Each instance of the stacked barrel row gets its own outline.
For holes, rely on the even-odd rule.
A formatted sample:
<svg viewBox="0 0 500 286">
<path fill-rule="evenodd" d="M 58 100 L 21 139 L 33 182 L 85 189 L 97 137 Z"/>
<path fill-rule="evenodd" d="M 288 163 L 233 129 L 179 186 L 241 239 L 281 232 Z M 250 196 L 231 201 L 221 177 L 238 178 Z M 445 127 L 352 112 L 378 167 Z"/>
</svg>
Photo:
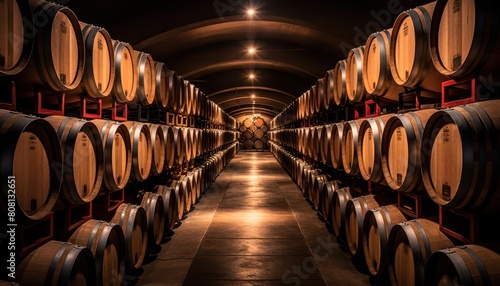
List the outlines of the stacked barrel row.
<svg viewBox="0 0 500 286">
<path fill-rule="evenodd" d="M 102 99 L 105 107 L 110 106 L 112 101 L 134 105 L 151 106 L 173 113 L 204 118 L 215 124 L 225 124 L 229 127 L 236 128 L 236 121 L 211 100 L 195 85 L 172 70 L 168 69 L 164 63 L 154 60 L 151 55 L 143 51 L 135 50 L 130 44 L 113 39 L 105 29 L 79 21 L 77 17 L 69 8 L 41 0 L 4 0 L 2 4 L 2 11 L 0 35 L 0 47 L 2 63 L 0 67 L 0 75 L 16 83 L 18 98 L 32 97 L 34 90 L 40 86 L 50 90 L 65 93 L 67 103 L 78 102 L 81 96 Z M 23 109 L 23 99 L 18 103 Z"/>
<path fill-rule="evenodd" d="M 482 84 L 487 86 L 481 96 L 490 97 L 495 93 L 494 82 L 498 81 L 500 69 L 493 63 L 500 58 L 499 21 L 494 14 L 493 4 L 483 1 L 474 0 L 462 1 L 439 0 L 401 13 L 396 19 L 392 28 L 374 33 L 368 37 L 365 45 L 351 49 L 346 58 L 338 61 L 333 69 L 326 72 L 324 77 L 317 80 L 313 86 L 301 95 L 278 115 L 270 124 L 272 128 L 316 115 L 328 111 L 362 102 L 366 99 L 373 99 L 381 105 L 397 105 L 399 94 L 408 89 L 421 89 L 420 95 L 427 102 L 440 102 L 441 82 L 451 79 L 458 81 L 472 77 L 482 78 Z M 405 101 L 414 101 L 415 97 L 404 97 Z M 463 95 L 462 91 L 455 90 L 456 95 Z"/>
<path fill-rule="evenodd" d="M 41 118 L 10 111 L 0 110 L 0 151 L 3 162 L 0 172 L 2 177 L 14 176 L 15 186 L 16 221 L 19 227 L 43 219 L 60 204 L 75 206 L 91 202 L 99 195 L 123 189 L 131 182 L 141 182 L 167 172 L 175 167 L 197 159 L 195 167 L 172 182 L 170 186 L 177 189 L 179 199 L 163 198 L 149 190 L 142 197 L 142 201 L 130 202 L 119 207 L 109 224 L 95 220 L 85 223 L 68 241 L 88 247 L 95 256 L 98 283 L 94 284 L 93 275 L 85 272 L 93 269 L 93 262 L 84 263 L 87 267 L 74 266 L 71 261 L 60 260 L 65 269 L 78 276 L 87 277 L 89 285 L 112 285 L 121 285 L 123 269 L 135 269 L 141 266 L 147 245 L 160 243 L 163 238 L 164 220 L 168 221 L 169 231 L 181 217 L 165 219 L 166 214 L 162 209 L 170 208 L 170 215 L 175 210 L 176 214 L 189 210 L 238 149 L 237 131 L 180 127 L 132 121 L 118 122 L 98 119 L 90 121 L 71 117 L 53 116 Z M 21 276 L 23 282 L 28 284 L 42 278 L 30 272 L 30 261 L 38 261 L 38 253 L 65 251 L 83 253 L 82 262 L 89 258 L 85 256 L 87 252 L 77 247 L 55 242 L 51 242 L 26 258 L 26 275 Z M 3 191 L 4 201 L 8 200 L 8 192 L 6 184 Z M 94 236 L 96 244 L 81 242 Z M 107 242 L 101 246 L 96 241 Z M 176 203 L 176 207 L 167 205 Z"/>
<path fill-rule="evenodd" d="M 259 116 L 256 117 L 248 118 L 243 120 L 240 124 L 239 130 L 241 134 L 240 138 L 244 148 L 248 150 L 256 149 L 261 150 L 266 149 L 268 140 L 267 135 L 269 128 L 267 124 L 263 118 Z"/>
</svg>

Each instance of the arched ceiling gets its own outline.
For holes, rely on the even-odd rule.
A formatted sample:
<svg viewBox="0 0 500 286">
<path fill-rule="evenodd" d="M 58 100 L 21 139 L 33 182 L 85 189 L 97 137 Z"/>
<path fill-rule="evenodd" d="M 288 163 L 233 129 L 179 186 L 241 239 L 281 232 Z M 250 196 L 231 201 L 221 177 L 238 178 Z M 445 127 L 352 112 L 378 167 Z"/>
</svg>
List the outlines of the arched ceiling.
<svg viewBox="0 0 500 286">
<path fill-rule="evenodd" d="M 308 1 L 290 0 L 245 1 L 241 0 L 128 1 L 120 0 L 96 1 L 58 0 L 74 11 L 80 21 L 106 28 L 113 39 L 129 42 L 135 49 L 150 53 L 154 60 L 164 62 L 167 67 L 199 87 L 207 96 L 233 117 L 257 113 L 273 118 L 296 98 L 309 89 L 327 70 L 332 69 L 337 61 L 345 58 L 349 49 L 362 45 L 369 34 L 390 27 L 400 12 L 430 2 L 418 0 L 355 0 L 351 1 L 321 0 Z M 250 8 L 255 9 L 255 15 L 250 16 L 245 13 Z M 257 49 L 253 55 L 247 51 L 250 47 Z M 256 76 L 253 80 L 248 77 L 251 72 Z"/>
</svg>

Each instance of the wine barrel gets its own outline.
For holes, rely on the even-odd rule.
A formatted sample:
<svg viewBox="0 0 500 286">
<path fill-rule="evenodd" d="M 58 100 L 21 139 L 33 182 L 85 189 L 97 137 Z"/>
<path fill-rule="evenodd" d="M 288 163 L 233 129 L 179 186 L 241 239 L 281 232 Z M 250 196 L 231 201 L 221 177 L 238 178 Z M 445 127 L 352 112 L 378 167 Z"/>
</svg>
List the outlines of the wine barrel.
<svg viewBox="0 0 500 286">
<path fill-rule="evenodd" d="M 164 203 L 162 195 L 157 193 L 148 192 L 144 192 L 140 206 L 145 209 L 147 219 L 148 241 L 150 245 L 160 245 L 163 239 L 164 230 L 165 222 L 165 214 Z"/>
<path fill-rule="evenodd" d="M 324 77 L 325 88 L 324 93 L 323 104 L 326 110 L 328 110 L 332 109 L 335 105 L 334 97 L 335 79 L 334 71 L 333 69 L 331 70 L 327 70 Z"/>
<path fill-rule="evenodd" d="M 117 122 L 98 119 L 92 121 L 100 131 L 104 157 L 104 171 L 103 184 L 105 188 L 111 191 L 122 190 L 128 182 L 130 177 L 132 166 L 132 157 L 130 135 L 126 126 Z"/>
<path fill-rule="evenodd" d="M 496 7 L 492 1 L 470 0 L 457 2 L 444 0 L 436 1 L 431 24 L 430 37 L 430 51 L 434 65 L 440 73 L 456 80 L 460 80 L 467 77 L 480 75 L 493 76 L 492 80 L 498 80 L 498 68 L 496 64 L 500 58 L 500 41 L 498 36 L 500 27 L 500 23 L 496 14 Z"/>
<path fill-rule="evenodd" d="M 39 220 L 45 217 L 53 208 L 58 198 L 60 192 L 63 174 L 63 162 L 61 146 L 56 132 L 48 122 L 39 118 L 5 110 L 0 110 L 0 156 L 1 160 L 0 175 L 6 182 L 0 187 L 2 191 L 2 199 L 5 203 L 11 193 L 8 182 L 9 176 L 14 176 L 15 183 L 16 215 L 19 219 L 23 216 L 33 220 Z M 1 207 L 3 213 L 7 219 L 7 202 Z"/>
<path fill-rule="evenodd" d="M 264 134 L 268 132 L 269 128 L 267 124 L 264 124 L 264 125 L 260 127 L 260 129 Z"/>
<path fill-rule="evenodd" d="M 329 125 L 324 125 L 317 127 L 319 128 L 318 133 L 320 154 L 321 162 L 326 165 L 327 164 L 331 164 L 331 154 L 330 150 L 331 146 L 331 139 L 332 141 L 331 132 L 332 126 L 331 124 Z"/>
<path fill-rule="evenodd" d="M 183 163 L 184 161 L 186 149 L 185 151 L 186 144 L 185 143 L 186 138 L 184 136 L 183 129 L 179 127 L 173 127 L 173 135 L 175 147 L 175 153 L 174 160 L 175 164 L 179 165 Z"/>
<path fill-rule="evenodd" d="M 177 199 L 175 194 L 175 190 L 173 188 L 162 185 L 158 185 L 153 189 L 162 196 L 164 204 L 164 212 L 165 210 L 164 217 L 165 215 L 164 234 L 170 235 L 174 228 L 178 218 Z"/>
<path fill-rule="evenodd" d="M 424 277 L 425 267 L 429 258 L 433 252 L 454 246 L 452 242 L 439 230 L 439 224 L 426 219 L 416 219 L 406 222 L 395 224 L 390 231 L 388 242 L 388 257 L 389 275 L 393 285 L 415 285 L 420 286 L 424 285 Z"/>
<path fill-rule="evenodd" d="M 182 186 L 182 183 L 178 180 L 173 180 L 171 183 L 170 187 L 174 189 L 176 199 L 177 217 L 177 221 L 181 221 L 184 217 L 185 212 L 185 208 L 187 197 L 187 193 L 186 195 L 185 190 Z"/>
<path fill-rule="evenodd" d="M 0 63 L 0 75 L 5 75 L 9 76 L 14 75 L 22 71 L 27 65 L 32 53 L 33 47 L 33 37 L 28 35 L 25 31 L 30 31 L 34 30 L 33 20 L 33 16 L 30 5 L 29 0 L 8 0 L 0 2 L 0 52 L 0 59 L 2 59 Z"/>
<path fill-rule="evenodd" d="M 161 125 L 157 124 L 148 124 L 149 130 L 150 128 L 152 150 L 151 173 L 154 175 L 158 175 L 162 173 L 164 169 L 166 155 L 165 157 L 166 146 L 165 141 L 165 136 L 163 133 L 164 130 Z"/>
<path fill-rule="evenodd" d="M 153 104 L 155 99 L 156 87 L 156 73 L 155 64 L 150 54 L 144 52 L 133 50 L 133 56 L 136 60 L 137 76 L 135 102 L 144 106 L 149 106 Z"/>
<path fill-rule="evenodd" d="M 343 168 L 346 173 L 350 175 L 355 175 L 359 173 L 358 160 L 357 154 L 358 146 L 358 141 L 359 129 L 360 123 L 365 119 L 360 119 L 356 120 L 347 121 L 344 125 L 343 129 L 342 142 L 342 149 L 341 147 Z"/>
<path fill-rule="evenodd" d="M 67 242 L 56 241 L 52 240 L 41 246 L 32 252 L 21 262 L 17 268 L 16 278 L 21 285 L 97 285 L 95 260 L 92 253 L 88 248 Z"/>
<path fill-rule="evenodd" d="M 243 132 L 241 133 L 246 132 L 244 131 L 248 128 L 243 124 L 242 123 L 239 127 L 240 132 Z"/>
<path fill-rule="evenodd" d="M 365 98 L 367 97 L 367 93 L 363 83 L 363 73 L 364 57 L 365 47 L 361 46 L 350 50 L 346 60 L 346 90 L 349 101 L 355 103 L 364 102 Z"/>
<path fill-rule="evenodd" d="M 387 241 L 391 230 L 394 224 L 406 221 L 406 219 L 396 205 L 388 205 L 368 210 L 365 215 L 363 223 L 363 232 L 362 236 L 363 240 L 363 247 L 366 264 L 371 275 L 377 276 L 383 278 L 388 272 L 388 246 Z"/>
<path fill-rule="evenodd" d="M 346 71 L 346 67 L 347 63 L 346 60 L 341 60 L 336 63 L 334 70 L 334 80 L 335 78 L 334 87 L 334 101 L 337 106 L 345 106 L 349 104 L 349 98 L 347 93 L 346 80 L 347 76 Z"/>
<path fill-rule="evenodd" d="M 125 239 L 122 229 L 117 225 L 110 222 L 106 222 L 92 219 L 86 222 L 75 231 L 68 241 L 74 244 L 81 245 L 91 250 L 95 259 L 97 285 L 113 285 L 117 286 L 122 285 L 122 281 L 125 268 Z"/>
<path fill-rule="evenodd" d="M 168 72 L 167 68 L 165 64 L 161 62 L 155 61 L 154 64 L 155 91 L 154 102 L 155 106 L 162 108 L 166 108 L 168 104 Z"/>
<path fill-rule="evenodd" d="M 500 271 L 498 267 L 500 264 L 500 256 L 497 244 L 492 248 L 479 245 L 472 245 L 459 246 L 434 252 L 430 257 L 427 264 L 425 272 L 425 285 L 499 285 L 500 281 Z"/>
<path fill-rule="evenodd" d="M 388 29 L 373 34 L 369 36 L 366 42 L 364 54 L 363 69 L 362 73 L 364 86 L 368 94 L 371 94 L 373 98 L 380 102 L 398 103 L 399 98 L 399 94 L 404 92 L 404 88 L 395 82 L 392 76 L 390 68 L 390 46 L 392 29 Z"/>
<path fill-rule="evenodd" d="M 60 196 L 66 203 L 73 204 L 82 204 L 92 201 L 99 193 L 103 179 L 104 161 L 103 147 L 99 131 L 94 123 L 84 120 L 75 118 L 60 116 L 50 116 L 45 118 L 53 127 L 57 134 L 60 141 L 63 154 L 63 183 Z"/>
<path fill-rule="evenodd" d="M 250 131 L 255 132 L 257 129 L 258 131 L 258 127 L 254 125 L 252 125 L 249 129 Z"/>
<path fill-rule="evenodd" d="M 152 161 L 152 147 L 151 134 L 149 129 L 147 125 L 143 123 L 132 121 L 127 121 L 122 124 L 128 127 L 130 135 L 131 148 L 132 156 L 132 164 L 131 177 L 136 180 L 140 182 L 144 181 L 148 178 L 151 171 Z"/>
<path fill-rule="evenodd" d="M 125 259 L 127 268 L 132 270 L 140 268 L 144 259 L 148 242 L 148 230 L 147 215 L 143 207 L 140 206 L 123 203 L 117 209 L 115 214 L 111 220 L 111 222 L 120 226 L 123 230 L 125 241 Z"/>
<path fill-rule="evenodd" d="M 390 63 L 391 73 L 396 83 L 403 86 L 413 88 L 420 87 L 426 90 L 437 92 L 440 96 L 441 88 L 441 83 L 447 79 L 447 78 L 438 72 L 431 61 L 428 41 L 432 16 L 436 2 L 432 2 L 425 5 L 403 12 L 397 17 L 393 26 L 390 45 Z"/>
<path fill-rule="evenodd" d="M 179 96 L 178 91 L 179 90 L 177 86 L 177 76 L 175 72 L 171 70 L 167 70 L 167 101 L 166 110 L 170 112 L 176 112 L 176 104 L 178 96 Z"/>
<path fill-rule="evenodd" d="M 265 146 L 264 142 L 261 140 L 257 139 L 256 141 L 255 139 L 254 145 L 257 150 L 263 150 Z"/>
<path fill-rule="evenodd" d="M 380 183 L 385 180 L 381 165 L 381 144 L 385 123 L 394 115 L 390 114 L 364 119 L 359 127 L 357 151 L 359 171 L 364 180 Z"/>
<path fill-rule="evenodd" d="M 133 54 L 134 50 L 130 44 L 118 41 L 112 40 L 115 60 L 115 80 L 112 93 L 113 99 L 121 103 L 130 103 L 134 101 L 136 96 L 138 80 L 137 61 Z"/>
<path fill-rule="evenodd" d="M 314 210 L 321 212 L 321 205 L 322 193 L 325 185 L 328 181 L 328 178 L 326 174 L 322 174 L 320 173 L 313 178 L 313 179 L 311 196 Z"/>
<path fill-rule="evenodd" d="M 69 8 L 41 0 L 30 0 L 34 19 L 44 19 L 44 25 L 36 26 L 37 32 L 33 35 L 25 35 L 28 37 L 34 37 L 34 49 L 32 54 L 32 58 L 22 72 L 16 75 L 15 79 L 18 90 L 18 95 L 33 94 L 33 88 L 41 86 L 57 91 L 68 91 L 77 88 L 81 82 L 84 73 L 85 57 L 85 52 L 83 38 L 79 22 L 76 16 Z"/>
<path fill-rule="evenodd" d="M 476 103 L 434 113 L 429 119 L 422 136 L 421 159 L 422 178 L 426 191 L 434 202 L 443 206 L 459 208 L 482 213 L 491 212 L 499 213 L 497 207 L 500 202 L 499 177 L 493 174 L 498 174 L 500 165 L 500 151 L 498 147 L 500 143 L 500 119 L 498 112 L 500 105 L 500 100 L 494 100 Z"/>
<path fill-rule="evenodd" d="M 261 128 L 265 123 L 264 119 L 260 117 L 258 117 L 254 119 L 254 125 L 259 128 Z"/>
<path fill-rule="evenodd" d="M 379 205 L 375 199 L 374 195 L 369 195 L 350 199 L 347 203 L 345 210 L 345 229 L 347 241 L 351 254 L 355 256 L 364 256 L 363 241 L 363 224 L 366 212 L 371 209 L 379 207 Z"/>
<path fill-rule="evenodd" d="M 174 162 L 175 156 L 175 149 L 176 147 L 174 137 L 174 128 L 166 125 L 160 125 L 164 137 L 165 147 L 165 161 L 164 165 L 165 169 L 169 169 L 173 167 L 175 160 Z"/>
<path fill-rule="evenodd" d="M 188 81 L 183 79 L 184 78 L 180 75 L 176 75 L 176 78 L 177 96 L 178 97 L 174 98 L 175 104 L 175 112 L 179 114 L 185 115 L 186 104 L 185 97 L 186 90 L 186 86 L 189 82 Z"/>
<path fill-rule="evenodd" d="M 247 129 L 254 125 L 254 123 L 250 118 L 246 118 L 243 122 L 243 124 Z"/>
<path fill-rule="evenodd" d="M 438 111 L 434 109 L 429 109 L 395 115 L 386 122 L 382 137 L 381 154 L 381 164 L 385 179 L 388 185 L 394 190 L 405 192 L 409 192 L 418 190 L 421 184 L 420 163 L 420 148 L 422 140 L 422 134 L 425 126 L 431 115 Z"/>
<path fill-rule="evenodd" d="M 325 88 L 326 83 L 325 82 L 325 78 L 320 78 L 316 80 L 316 85 L 314 86 L 316 95 L 315 104 L 315 112 L 317 113 L 322 112 L 326 110 L 324 103 L 325 99 Z"/>
<path fill-rule="evenodd" d="M 347 202 L 351 200 L 352 198 L 351 192 L 349 187 L 345 187 L 340 189 L 336 192 L 333 193 L 332 206 L 331 218 L 333 229 L 336 236 L 345 236 L 345 222 L 346 208 Z"/>
<path fill-rule="evenodd" d="M 335 169 L 342 169 L 343 167 L 342 156 L 342 149 L 343 131 L 343 127 L 344 123 L 333 123 L 331 129 L 330 153 L 332 165 Z"/>
<path fill-rule="evenodd" d="M 116 70 L 115 69 L 115 60 L 112 40 L 108 32 L 103 28 L 97 27 L 86 23 L 80 22 L 81 30 L 83 34 L 85 51 L 85 66 L 82 80 L 79 88 L 75 89 L 72 93 L 78 93 L 82 92 L 89 97 L 98 98 L 105 98 L 111 95 L 115 79 Z"/>
<path fill-rule="evenodd" d="M 244 142 L 244 146 L 248 149 L 254 149 L 255 147 L 254 142 L 251 140 L 247 140 Z"/>
<path fill-rule="evenodd" d="M 184 156 L 184 160 L 185 162 L 189 162 L 192 158 L 193 150 L 194 146 L 193 141 L 193 136 L 192 131 L 191 133 L 192 128 L 184 127 L 182 130 L 184 138 L 184 145 L 185 143 L 184 151 L 185 149 Z"/>
<path fill-rule="evenodd" d="M 339 183 L 336 179 L 331 181 L 325 181 L 323 188 L 321 191 L 320 196 L 320 213 L 322 214 L 323 220 L 331 225 L 332 223 L 331 218 L 333 217 L 332 213 L 333 205 L 333 199 L 334 193 L 338 191 L 340 189 L 339 187 Z"/>
</svg>

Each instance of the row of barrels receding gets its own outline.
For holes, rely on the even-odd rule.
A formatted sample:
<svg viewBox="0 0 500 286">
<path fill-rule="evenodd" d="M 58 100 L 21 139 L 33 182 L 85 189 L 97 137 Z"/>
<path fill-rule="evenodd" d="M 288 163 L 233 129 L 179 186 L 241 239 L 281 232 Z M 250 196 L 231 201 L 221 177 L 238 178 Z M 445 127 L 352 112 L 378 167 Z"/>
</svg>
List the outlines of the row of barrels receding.
<svg viewBox="0 0 500 286">
<path fill-rule="evenodd" d="M 319 126 L 294 129 L 286 129 L 268 132 L 270 139 L 282 145 L 295 150 L 307 157 L 342 170 L 349 175 L 360 175 L 366 180 L 388 185 L 391 189 L 401 192 L 426 192 L 435 203 L 443 206 L 457 208 L 477 213 L 492 213 L 499 212 L 497 206 L 500 201 L 500 186 L 496 172 L 500 166 L 500 120 L 496 114 L 500 107 L 500 100 L 490 100 L 442 110 L 428 109 L 398 114 L 391 114 Z"/>
<path fill-rule="evenodd" d="M 340 182 L 333 180 L 325 173 L 295 156 L 272 141 L 269 149 L 297 184 L 314 209 L 318 211 L 322 219 L 331 226 L 336 236 L 347 242 L 349 252 L 356 258 L 365 263 L 370 274 L 382 280 L 390 278 L 392 285 L 464 285 L 494 285 L 500 281 L 500 271 L 496 266 L 500 261 L 500 248 L 497 244 L 456 246 L 439 228 L 439 224 L 431 220 L 422 218 L 408 220 L 395 205 L 379 205 L 374 195 L 358 196 L 348 187 L 340 188 Z"/>
<path fill-rule="evenodd" d="M 54 240 L 45 244 L 29 254 L 19 265 L 17 272 L 18 281 L 23 285 L 78 285 L 123 285 L 125 270 L 136 270 L 140 268 L 151 246 L 157 246 L 164 243 L 164 237 L 171 235 L 178 222 L 185 218 L 187 213 L 193 210 L 192 206 L 197 203 L 203 194 L 209 189 L 211 184 L 236 153 L 238 149 L 238 143 L 234 143 L 227 148 L 218 152 L 186 174 L 163 185 L 159 185 L 144 193 L 141 200 L 138 204 L 122 203 L 116 210 L 110 222 L 92 219 L 84 223 L 74 232 L 66 243 Z"/>
<path fill-rule="evenodd" d="M 16 83 L 18 97 L 30 97 L 37 86 L 43 86 L 51 90 L 65 92 L 68 102 L 81 95 L 110 101 L 159 107 L 170 112 L 191 116 L 203 117 L 217 124 L 223 124 L 236 129 L 236 121 L 210 99 L 196 86 L 166 67 L 164 63 L 153 60 L 150 54 L 136 50 L 129 44 L 113 39 L 104 28 L 81 22 L 69 8 L 41 0 L 5 0 L 0 3 L 0 75 L 6 76 Z"/>
<path fill-rule="evenodd" d="M 262 150 L 266 148 L 268 139 L 267 134 L 269 128 L 267 124 L 263 118 L 259 116 L 251 118 L 247 118 L 240 123 L 239 131 L 241 132 L 240 139 L 244 148 L 248 150 Z"/>
<path fill-rule="evenodd" d="M 33 220 L 41 219 L 51 211 L 58 198 L 69 204 L 80 204 L 92 201 L 102 189 L 113 191 L 123 189 L 129 181 L 144 181 L 150 176 L 161 174 L 166 170 L 194 159 L 236 141 L 238 133 L 233 131 L 179 127 L 131 121 L 119 122 L 104 120 L 94 120 L 88 121 L 71 117 L 49 116 L 43 119 L 15 112 L 0 110 L 0 156 L 3 162 L 0 172 L 3 177 L 12 176 L 18 178 L 16 186 L 16 197 L 19 214 Z M 8 195 L 6 189 L 3 194 L 6 201 Z"/>
<path fill-rule="evenodd" d="M 392 28 L 374 33 L 369 36 L 364 46 L 352 48 L 345 59 L 338 61 L 333 69 L 326 72 L 324 77 L 317 80 L 314 85 L 286 108 L 270 124 L 274 128 L 283 124 L 310 117 L 326 110 L 357 103 L 371 98 L 383 105 L 391 104 L 395 105 L 398 101 L 398 94 L 408 89 L 420 88 L 422 98 L 440 98 L 442 82 L 451 79 L 460 80 L 475 76 L 483 76 L 485 81 L 494 82 L 498 80 L 500 68 L 495 63 L 500 57 L 500 21 L 494 12 L 493 2 L 473 0 L 456 1 L 446 0 L 439 0 L 434 2 L 402 12 L 396 19 Z M 410 97 L 405 97 L 405 100 L 415 100 Z M 462 94 L 459 90 L 455 90 L 458 94 Z M 493 94 L 490 89 L 488 93 Z"/>
</svg>

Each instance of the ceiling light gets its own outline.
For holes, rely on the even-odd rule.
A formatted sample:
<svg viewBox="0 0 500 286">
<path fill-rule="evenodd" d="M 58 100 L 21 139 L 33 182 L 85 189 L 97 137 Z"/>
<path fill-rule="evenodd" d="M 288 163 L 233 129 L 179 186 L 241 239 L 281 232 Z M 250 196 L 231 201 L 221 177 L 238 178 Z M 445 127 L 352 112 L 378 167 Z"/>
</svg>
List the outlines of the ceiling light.
<svg viewBox="0 0 500 286">
<path fill-rule="evenodd" d="M 256 51 L 254 47 L 252 47 L 248 49 L 248 53 L 250 54 L 254 54 Z"/>
<path fill-rule="evenodd" d="M 255 74 L 251 73 L 249 75 L 250 80 L 251 79 L 255 79 Z"/>
<path fill-rule="evenodd" d="M 255 10 L 252 8 L 251 8 L 247 10 L 247 15 L 251 16 L 255 15 Z"/>
<path fill-rule="evenodd" d="M 251 97 L 252 99 L 255 98 L 255 94 L 252 94 Z"/>
</svg>

